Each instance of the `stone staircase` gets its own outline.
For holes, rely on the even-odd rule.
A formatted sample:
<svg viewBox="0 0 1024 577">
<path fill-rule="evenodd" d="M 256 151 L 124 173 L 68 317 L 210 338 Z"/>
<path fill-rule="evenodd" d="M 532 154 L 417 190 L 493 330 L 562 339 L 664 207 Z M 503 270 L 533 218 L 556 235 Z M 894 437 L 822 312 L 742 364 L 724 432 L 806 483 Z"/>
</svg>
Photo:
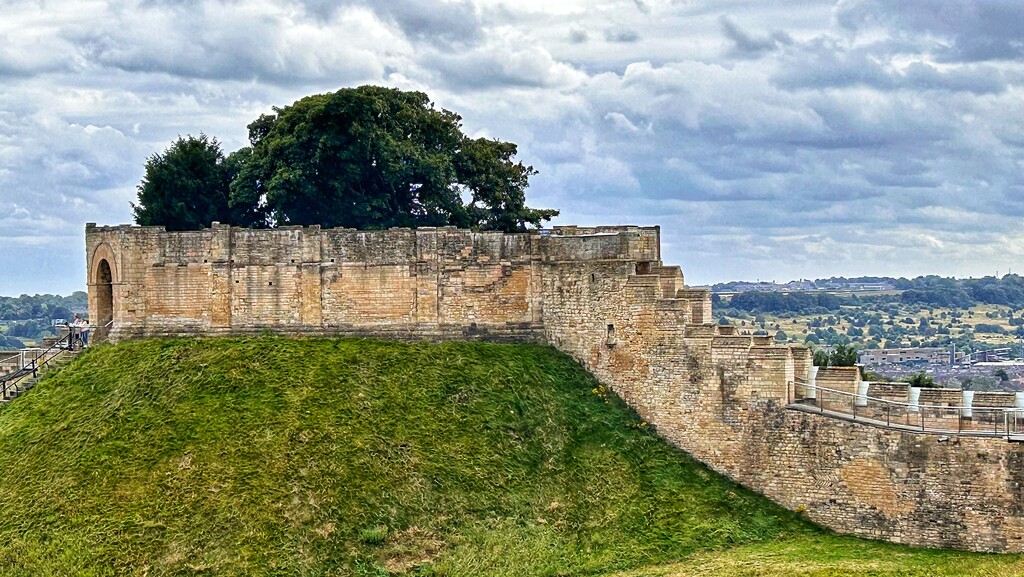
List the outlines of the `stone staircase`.
<svg viewBox="0 0 1024 577">
<path fill-rule="evenodd" d="M 8 383 L 5 388 L 0 388 L 0 405 L 8 403 L 32 389 L 44 376 L 52 372 L 58 371 L 73 361 L 79 352 L 75 351 L 62 350 L 37 369 L 34 376 L 30 373 L 26 374 L 22 377 Z"/>
</svg>

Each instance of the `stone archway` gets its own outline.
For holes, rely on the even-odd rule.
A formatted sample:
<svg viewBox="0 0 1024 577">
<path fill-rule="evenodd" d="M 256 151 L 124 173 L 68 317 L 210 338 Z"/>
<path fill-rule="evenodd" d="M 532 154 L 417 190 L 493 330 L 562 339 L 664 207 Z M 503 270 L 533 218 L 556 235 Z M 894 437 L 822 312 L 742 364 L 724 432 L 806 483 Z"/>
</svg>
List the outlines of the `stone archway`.
<svg viewBox="0 0 1024 577">
<path fill-rule="evenodd" d="M 90 260 L 89 279 L 89 308 L 90 322 L 97 327 L 93 334 L 93 338 L 97 341 L 104 340 L 114 327 L 112 323 L 117 317 L 118 313 L 115 304 L 115 287 L 118 283 L 118 271 L 115 256 L 109 245 L 105 243 L 100 243 L 93 252 Z"/>
<path fill-rule="evenodd" d="M 101 259 L 97 267 L 94 288 L 96 292 L 96 318 L 95 323 L 101 327 L 105 327 L 113 318 L 113 279 L 110 265 L 106 259 Z"/>
</svg>

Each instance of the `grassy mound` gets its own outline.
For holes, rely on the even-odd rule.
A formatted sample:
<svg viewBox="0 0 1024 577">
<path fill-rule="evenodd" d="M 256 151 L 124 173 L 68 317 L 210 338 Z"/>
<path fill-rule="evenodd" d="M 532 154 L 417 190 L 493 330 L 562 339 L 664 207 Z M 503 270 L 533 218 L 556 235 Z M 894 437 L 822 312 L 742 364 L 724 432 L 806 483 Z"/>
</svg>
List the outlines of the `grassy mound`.
<svg viewBox="0 0 1024 577">
<path fill-rule="evenodd" d="M 270 338 L 149 340 L 96 348 L 0 412 L 0 575 L 577 575 L 635 571 L 629 575 L 750 574 L 857 574 L 854 551 L 904 559 L 899 565 L 864 567 L 864 575 L 913 574 L 914 567 L 983 567 L 988 575 L 1020 566 L 1016 558 L 919 551 L 831 536 L 714 474 L 658 439 L 649 428 L 567 357 L 547 347 L 459 343 L 414 345 L 362 340 L 307 340 Z M 823 550 L 847 550 L 840 559 L 809 565 Z"/>
</svg>

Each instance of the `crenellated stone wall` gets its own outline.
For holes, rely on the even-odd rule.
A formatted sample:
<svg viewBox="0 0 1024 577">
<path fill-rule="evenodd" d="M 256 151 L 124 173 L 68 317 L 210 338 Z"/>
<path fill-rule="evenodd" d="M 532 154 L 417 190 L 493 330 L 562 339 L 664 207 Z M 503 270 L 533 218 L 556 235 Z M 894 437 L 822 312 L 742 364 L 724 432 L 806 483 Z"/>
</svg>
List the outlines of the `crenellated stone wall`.
<svg viewBox="0 0 1024 577">
<path fill-rule="evenodd" d="M 116 278 L 112 279 L 113 339 L 147 335 L 245 333 L 267 329 L 298 333 L 386 335 L 401 338 L 456 338 L 478 336 L 538 341 L 542 336 L 536 286 L 539 243 L 533 235 L 508 235 L 451 229 L 368 231 L 290 227 L 271 230 L 240 229 L 216 224 L 210 229 L 188 233 L 168 232 L 159 227 L 88 227 L 86 236 L 92 272 L 100 259 L 112 260 Z M 99 319 L 101 304 L 90 290 L 90 314 Z M 89 288 L 103 284 L 93 274 Z"/>
<path fill-rule="evenodd" d="M 269 330 L 297 334 L 374 336 L 407 339 L 483 339 L 546 342 L 573 356 L 624 399 L 665 438 L 718 471 L 837 531 L 917 545 L 993 551 L 1023 551 L 1019 530 L 1024 527 L 1024 449 L 999 439 L 952 438 L 880 428 L 787 409 L 795 394 L 794 381 L 810 377 L 812 355 L 803 347 L 776 345 L 770 337 L 739 335 L 734 327 L 715 325 L 708 290 L 687 288 L 680 267 L 662 265 L 658 227 L 567 227 L 513 234 L 435 228 L 374 231 L 288 227 L 271 230 L 248 230 L 219 225 L 197 232 L 167 232 L 162 227 L 86 227 L 90 316 L 100 321 L 111 320 L 111 340 L 145 336 L 238 334 Z M 819 370 L 818 385 L 856 393 L 860 377 L 854 369 Z"/>
</svg>

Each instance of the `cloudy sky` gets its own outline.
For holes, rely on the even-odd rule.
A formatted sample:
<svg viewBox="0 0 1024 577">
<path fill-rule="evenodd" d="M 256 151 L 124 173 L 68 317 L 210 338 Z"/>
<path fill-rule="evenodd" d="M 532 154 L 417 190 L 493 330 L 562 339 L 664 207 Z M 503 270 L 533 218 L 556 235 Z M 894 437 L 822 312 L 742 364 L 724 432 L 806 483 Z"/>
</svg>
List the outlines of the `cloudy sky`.
<svg viewBox="0 0 1024 577">
<path fill-rule="evenodd" d="M 664 261 L 682 265 L 690 285 L 741 279 L 779 280 L 861 274 L 975 276 L 1024 270 L 1024 11 L 1019 0 L 593 0 L 225 0 L 0 0 L 0 294 L 65 293 L 85 288 L 83 223 L 127 224 L 146 157 L 165 149 L 176 136 L 206 132 L 232 151 L 246 144 L 246 125 L 261 114 L 310 94 L 368 83 L 426 91 L 439 106 L 462 113 L 466 133 L 517 142 L 521 159 L 540 170 L 527 194 L 530 206 L 562 209 L 556 224 L 661 224 Z"/>
</svg>

